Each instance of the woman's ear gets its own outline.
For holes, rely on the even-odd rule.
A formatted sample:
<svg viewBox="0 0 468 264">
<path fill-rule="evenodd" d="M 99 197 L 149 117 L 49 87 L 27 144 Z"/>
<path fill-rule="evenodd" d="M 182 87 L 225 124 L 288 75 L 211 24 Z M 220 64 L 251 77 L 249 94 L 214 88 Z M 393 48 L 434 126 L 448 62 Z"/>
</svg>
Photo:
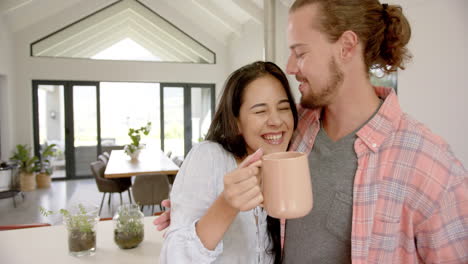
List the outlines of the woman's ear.
<svg viewBox="0 0 468 264">
<path fill-rule="evenodd" d="M 237 117 L 236 122 L 239 135 L 242 135 L 242 128 L 241 130 L 242 127 L 240 123 L 240 121 Z"/>
</svg>

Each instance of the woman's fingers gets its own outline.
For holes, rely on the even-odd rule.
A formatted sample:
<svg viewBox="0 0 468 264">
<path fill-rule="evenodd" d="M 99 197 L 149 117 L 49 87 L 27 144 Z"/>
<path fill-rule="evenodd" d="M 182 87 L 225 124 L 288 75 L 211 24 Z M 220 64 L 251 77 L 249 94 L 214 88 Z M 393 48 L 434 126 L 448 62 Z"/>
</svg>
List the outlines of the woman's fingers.
<svg viewBox="0 0 468 264">
<path fill-rule="evenodd" d="M 253 176 L 257 176 L 259 172 L 259 167 L 261 167 L 263 161 L 259 160 L 244 168 L 239 168 L 227 174 L 224 178 L 224 183 L 227 184 L 236 184 L 242 182 L 247 179 Z"/>
<path fill-rule="evenodd" d="M 246 157 L 243 161 L 239 166 L 239 168 L 243 168 L 247 167 L 251 164 L 261 159 L 263 155 L 263 151 L 260 147 L 257 151 L 250 155 Z"/>
<path fill-rule="evenodd" d="M 226 201 L 233 207 L 242 211 L 249 210 L 259 204 L 264 200 L 260 190 L 259 179 L 260 167 L 262 166 L 262 162 L 261 158 L 264 152 L 260 149 L 259 150 L 247 157 L 239 166 L 239 168 L 224 176 L 224 189 L 223 194 Z"/>
<path fill-rule="evenodd" d="M 263 195 L 260 193 L 253 198 L 244 203 L 243 206 L 241 206 L 240 210 L 243 211 L 247 211 L 252 209 L 261 204 L 262 204 L 263 200 Z"/>
<path fill-rule="evenodd" d="M 260 187 L 257 183 L 257 177 L 252 177 L 235 186 L 237 188 L 229 188 L 224 190 L 225 199 L 235 208 L 240 209 L 238 210 L 244 211 L 246 205 L 250 205 L 251 200 L 257 199 L 257 196 L 262 196 Z M 254 202 L 256 204 L 258 203 Z M 238 185 L 243 185 L 241 186 Z"/>
</svg>

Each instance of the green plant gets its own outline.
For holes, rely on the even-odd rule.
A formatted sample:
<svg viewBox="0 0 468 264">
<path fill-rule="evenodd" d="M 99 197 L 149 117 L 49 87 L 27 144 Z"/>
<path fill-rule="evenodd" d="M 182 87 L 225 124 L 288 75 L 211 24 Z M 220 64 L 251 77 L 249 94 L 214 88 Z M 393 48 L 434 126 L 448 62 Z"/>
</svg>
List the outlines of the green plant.
<svg viewBox="0 0 468 264">
<path fill-rule="evenodd" d="M 129 130 L 128 134 L 131 139 L 131 144 L 126 145 L 125 148 L 125 152 L 129 155 L 133 153 L 141 148 L 140 143 L 141 138 L 141 134 L 148 135 L 151 130 L 151 122 L 148 122 L 147 125 L 137 129 L 131 128 Z"/>
<path fill-rule="evenodd" d="M 63 217 L 68 230 L 71 231 L 75 230 L 83 233 L 90 232 L 94 232 L 93 229 L 96 220 L 92 215 L 91 217 L 89 213 L 82 204 L 78 204 L 78 210 L 76 214 L 71 214 L 69 210 L 64 209 L 60 209 L 59 212 Z M 41 206 L 39 210 L 42 215 L 47 217 L 57 212 L 51 211 L 46 209 Z"/>
<path fill-rule="evenodd" d="M 138 208 L 138 205 L 124 205 L 120 207 L 118 213 L 114 218 L 115 223 L 114 236 L 114 240 L 119 247 L 123 249 L 128 249 L 133 248 L 137 246 L 143 241 L 144 235 L 144 225 L 142 221 L 143 215 Z"/>
<path fill-rule="evenodd" d="M 95 225 L 98 220 L 97 208 L 92 210 L 86 210 L 84 205 L 78 204 L 76 212 L 72 213 L 65 209 L 60 209 L 59 211 L 62 215 L 64 219 L 64 222 L 68 231 L 68 243 L 70 254 L 77 256 L 85 255 L 90 252 L 94 252 L 96 247 L 96 232 L 94 228 Z M 41 207 L 39 209 L 42 215 L 46 216 L 46 217 L 52 214 L 55 214 L 55 212 L 47 210 Z"/>
<path fill-rule="evenodd" d="M 134 216 L 125 215 L 121 215 L 121 217 L 117 220 L 116 229 L 117 232 L 122 233 L 127 235 L 130 234 L 137 234 L 143 232 L 143 223 L 140 221 L 135 221 Z"/>
<path fill-rule="evenodd" d="M 47 145 L 47 143 L 44 148 L 41 152 L 38 170 L 42 173 L 47 173 L 45 174 L 51 175 L 53 172 L 53 168 L 51 164 L 51 158 L 56 157 L 57 155 L 56 144 Z"/>
<path fill-rule="evenodd" d="M 22 145 L 18 144 L 15 151 L 13 152 L 13 156 L 10 157 L 10 159 L 19 163 L 21 172 L 30 173 L 36 172 L 38 171 L 38 167 L 36 163 L 37 163 L 39 159 L 35 156 L 31 156 L 31 148 L 26 144 Z"/>
</svg>

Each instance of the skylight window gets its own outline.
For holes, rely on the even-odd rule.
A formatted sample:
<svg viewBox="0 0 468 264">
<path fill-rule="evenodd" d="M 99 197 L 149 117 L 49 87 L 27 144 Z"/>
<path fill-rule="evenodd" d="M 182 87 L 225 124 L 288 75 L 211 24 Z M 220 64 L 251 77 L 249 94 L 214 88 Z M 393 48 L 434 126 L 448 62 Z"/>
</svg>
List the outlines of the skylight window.
<svg viewBox="0 0 468 264">
<path fill-rule="evenodd" d="M 196 40 L 147 7 L 136 0 L 121 0 L 94 13 L 50 35 L 31 44 L 32 56 L 47 57 L 82 58 L 104 60 L 121 60 L 170 62 L 205 63 L 215 63 L 215 54 Z"/>
</svg>

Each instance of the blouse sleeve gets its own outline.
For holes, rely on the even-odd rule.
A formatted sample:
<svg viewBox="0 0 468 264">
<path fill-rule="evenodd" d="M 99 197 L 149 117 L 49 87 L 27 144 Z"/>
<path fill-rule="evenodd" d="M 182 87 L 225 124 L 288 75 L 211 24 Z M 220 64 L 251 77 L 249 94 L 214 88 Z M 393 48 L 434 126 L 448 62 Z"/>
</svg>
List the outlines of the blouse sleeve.
<svg viewBox="0 0 468 264">
<path fill-rule="evenodd" d="M 210 206 L 214 203 L 220 192 L 218 187 L 226 172 L 226 154 L 218 144 L 210 142 L 203 142 L 194 147 L 186 158 L 179 172 L 176 177 L 170 197 L 171 201 L 171 223 L 161 250 L 160 263 L 212 263 L 222 253 L 223 247 L 222 240 L 213 251 L 206 249 L 200 240 L 195 230 L 195 224 L 205 213 Z"/>
</svg>

